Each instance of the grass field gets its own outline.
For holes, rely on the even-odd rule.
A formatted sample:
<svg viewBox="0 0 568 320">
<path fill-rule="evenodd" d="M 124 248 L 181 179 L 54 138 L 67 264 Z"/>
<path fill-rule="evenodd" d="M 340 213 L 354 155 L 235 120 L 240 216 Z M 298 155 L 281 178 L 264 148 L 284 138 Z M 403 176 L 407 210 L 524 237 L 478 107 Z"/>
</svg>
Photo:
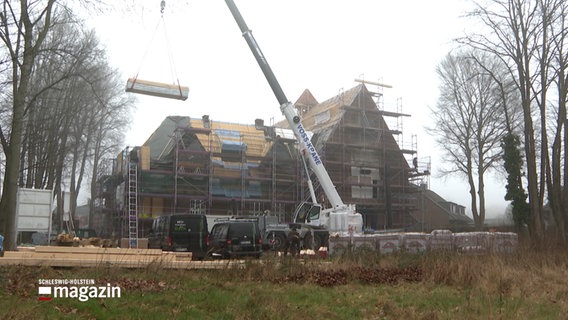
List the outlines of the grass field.
<svg viewBox="0 0 568 320">
<path fill-rule="evenodd" d="M 410 255 L 400 254 L 384 256 L 366 252 L 325 260 L 304 260 L 287 257 L 273 257 L 268 254 L 259 261 L 251 260 L 243 269 L 203 270 L 164 270 L 157 266 L 151 266 L 145 269 L 110 269 L 106 267 L 58 269 L 43 267 L 4 267 L 0 269 L 0 319 L 7 319 L 568 319 L 568 254 L 565 249 L 559 252 L 535 252 L 526 250 L 512 255 L 467 256 L 448 253 L 444 254 Z M 53 298 L 49 301 L 40 301 L 38 291 L 40 279 L 93 279 L 98 286 L 120 286 L 121 296 L 113 298 L 91 298 L 83 302 L 76 298 Z"/>
</svg>

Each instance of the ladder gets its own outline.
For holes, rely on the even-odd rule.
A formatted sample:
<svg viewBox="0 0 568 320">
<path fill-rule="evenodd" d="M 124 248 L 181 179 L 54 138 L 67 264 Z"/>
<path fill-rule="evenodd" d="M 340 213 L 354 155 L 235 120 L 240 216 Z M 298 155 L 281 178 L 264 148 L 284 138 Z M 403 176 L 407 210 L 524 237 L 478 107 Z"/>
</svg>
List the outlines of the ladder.
<svg viewBox="0 0 568 320">
<path fill-rule="evenodd" d="M 75 229 L 72 214 L 71 216 L 71 212 L 67 212 L 66 214 L 67 216 L 67 220 L 65 220 L 66 228 L 67 228 L 67 232 L 74 237 L 76 236 L 75 233 Z"/>
<path fill-rule="evenodd" d="M 129 162 L 128 171 L 128 228 L 129 244 L 129 248 L 138 248 L 138 220 L 137 209 L 138 205 L 137 190 L 137 164 L 134 162 Z"/>
</svg>

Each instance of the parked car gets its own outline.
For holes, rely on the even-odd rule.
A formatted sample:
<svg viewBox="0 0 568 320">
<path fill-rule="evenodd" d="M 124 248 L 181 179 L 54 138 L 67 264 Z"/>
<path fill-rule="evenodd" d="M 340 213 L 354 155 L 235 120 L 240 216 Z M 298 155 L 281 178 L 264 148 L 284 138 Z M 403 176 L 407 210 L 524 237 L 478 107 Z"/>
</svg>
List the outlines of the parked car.
<svg viewBox="0 0 568 320">
<path fill-rule="evenodd" d="M 3 242 L 4 238 L 0 233 L 0 257 L 3 257 L 4 255 Z"/>
<path fill-rule="evenodd" d="M 249 256 L 251 257 L 260 258 L 262 251 L 262 239 L 257 220 L 247 220 L 239 219 L 237 220 L 229 220 L 221 222 L 217 222 L 213 227 L 210 233 L 208 256 L 215 258 L 232 258 Z"/>
<path fill-rule="evenodd" d="M 183 251 L 192 253 L 192 259 L 201 259 L 205 257 L 207 251 L 208 239 L 208 229 L 207 220 L 205 215 L 192 215 L 188 214 L 184 215 L 177 214 L 175 215 L 166 215 L 158 217 L 153 220 L 152 227 L 148 236 L 148 247 L 152 249 L 161 249 L 165 251 Z"/>
</svg>

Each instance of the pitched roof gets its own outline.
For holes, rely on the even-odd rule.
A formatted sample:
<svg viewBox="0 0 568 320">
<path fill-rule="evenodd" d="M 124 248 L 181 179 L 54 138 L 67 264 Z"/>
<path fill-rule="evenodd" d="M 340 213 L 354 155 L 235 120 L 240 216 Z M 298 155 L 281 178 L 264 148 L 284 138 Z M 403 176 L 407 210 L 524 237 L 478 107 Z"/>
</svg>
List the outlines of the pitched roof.
<svg viewBox="0 0 568 320">
<path fill-rule="evenodd" d="M 304 127 L 312 131 L 317 132 L 327 128 L 336 124 L 340 121 L 344 113 L 342 106 L 351 105 L 362 90 L 366 90 L 365 86 L 361 84 L 323 102 L 311 107 L 302 117 L 302 123 Z M 283 120 L 276 124 L 277 127 L 285 128 L 289 128 L 287 121 Z M 329 115 L 328 117 L 325 116 L 327 111 Z"/>
<path fill-rule="evenodd" d="M 143 146 L 150 146 L 150 158 L 153 160 L 161 160 L 168 156 L 174 149 L 176 144 L 175 139 L 175 133 L 177 129 L 187 130 L 191 130 L 205 151 L 220 152 L 224 149 L 232 149 L 236 151 L 244 151 L 247 157 L 265 157 L 272 147 L 274 143 L 273 137 L 268 136 L 273 134 L 286 139 L 295 139 L 294 135 L 290 129 L 282 129 L 268 130 L 263 126 L 214 121 L 197 118 L 192 118 L 185 116 L 169 116 L 164 119 L 160 125 L 147 140 Z"/>
<path fill-rule="evenodd" d="M 177 128 L 187 128 L 189 125 L 190 118 L 186 116 L 167 116 L 146 141 L 143 145 L 150 147 L 150 159 L 161 159 L 165 156 L 168 155 L 175 146 L 174 133 Z"/>
<path fill-rule="evenodd" d="M 258 128 L 254 125 L 241 124 L 215 121 L 209 121 L 209 128 L 214 136 L 210 146 L 208 134 L 201 133 L 195 134 L 206 151 L 218 152 L 222 151 L 223 146 L 232 145 L 237 148 L 242 147 L 248 157 L 260 157 L 265 156 L 272 146 L 272 141 L 265 134 L 264 128 Z M 191 128 L 207 129 L 205 123 L 202 119 L 191 119 L 190 124 Z"/>
<path fill-rule="evenodd" d="M 303 93 L 300 96 L 295 103 L 296 106 L 300 105 L 305 106 L 310 106 L 308 107 L 314 106 L 318 104 L 318 102 L 312 94 L 308 89 L 305 89 Z"/>
</svg>

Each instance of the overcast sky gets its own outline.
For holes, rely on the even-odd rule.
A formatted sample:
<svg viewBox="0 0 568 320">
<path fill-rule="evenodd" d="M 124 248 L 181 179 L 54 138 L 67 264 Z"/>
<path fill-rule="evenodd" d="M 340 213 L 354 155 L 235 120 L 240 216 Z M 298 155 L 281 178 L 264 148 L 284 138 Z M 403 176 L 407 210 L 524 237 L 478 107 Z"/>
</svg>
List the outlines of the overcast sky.
<svg viewBox="0 0 568 320">
<path fill-rule="evenodd" d="M 305 89 L 309 89 L 317 100 L 321 102 L 357 85 L 355 77 L 392 85 L 393 89 L 384 89 L 385 109 L 395 111 L 401 104 L 403 113 L 412 114 L 401 123 L 405 144 L 410 143 L 412 134 L 417 135 L 419 158 L 431 156 L 433 174 L 429 186 L 446 199 L 471 208 L 466 182 L 458 179 L 440 179 L 436 174 L 443 164 L 433 139 L 423 128 L 431 123 L 430 108 L 435 106 L 438 94 L 438 81 L 434 69 L 454 46 L 453 39 L 464 34 L 468 22 L 462 17 L 468 6 L 466 0 L 418 0 L 396 1 L 368 0 L 234 0 L 290 101 L 294 102 Z M 180 101 L 137 95 L 137 108 L 124 146 L 142 145 L 167 115 L 180 115 L 198 118 L 206 114 L 214 121 L 253 123 L 256 118 L 264 119 L 267 124 L 281 120 L 279 105 L 223 0 L 167 0 L 162 24 L 159 0 L 137 0 L 130 2 L 128 8 L 98 17 L 93 24 L 102 42 L 106 45 L 112 64 L 122 72 L 124 80 L 137 74 L 139 79 L 171 83 L 177 77 L 181 84 L 190 88 L 188 101 Z M 504 178 L 489 178 L 487 191 L 489 215 L 504 212 Z M 176 68 L 170 67 L 171 60 Z"/>
</svg>

